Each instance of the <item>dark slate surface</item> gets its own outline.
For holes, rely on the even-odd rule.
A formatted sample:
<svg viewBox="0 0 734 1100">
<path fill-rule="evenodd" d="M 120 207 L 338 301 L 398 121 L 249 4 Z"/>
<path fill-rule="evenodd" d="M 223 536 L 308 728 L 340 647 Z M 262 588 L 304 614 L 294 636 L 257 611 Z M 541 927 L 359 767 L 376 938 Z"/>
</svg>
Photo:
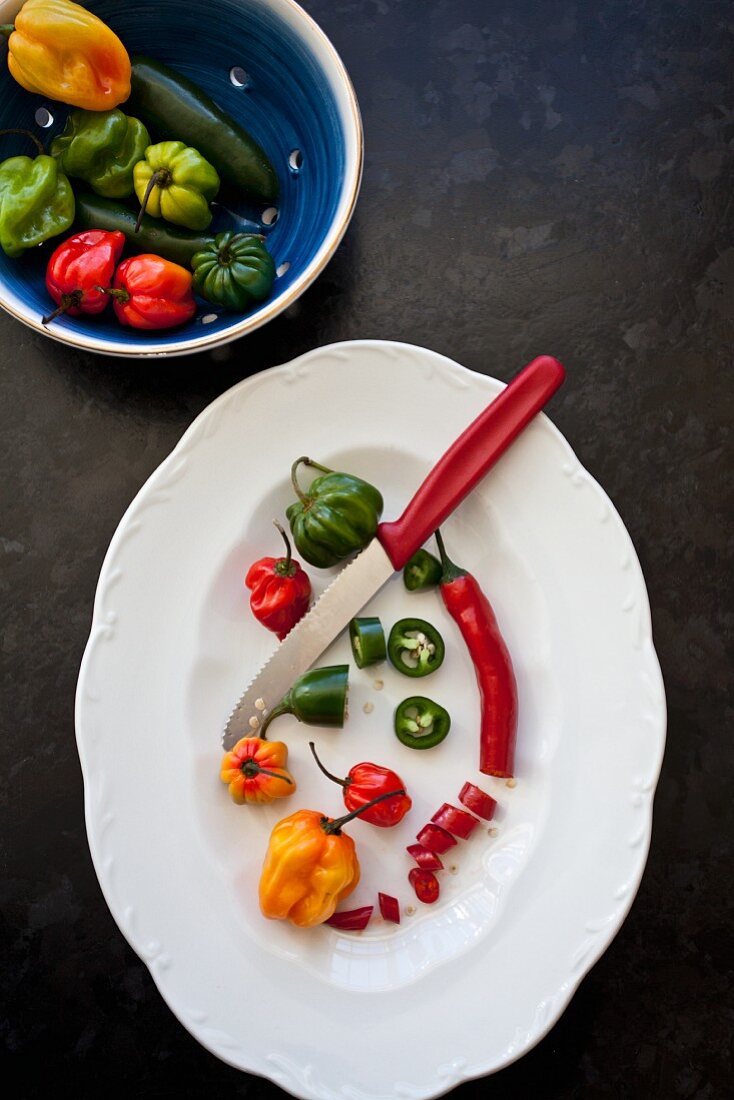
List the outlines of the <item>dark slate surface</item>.
<svg viewBox="0 0 734 1100">
<path fill-rule="evenodd" d="M 566 361 L 572 377 L 551 412 L 585 464 L 611 494 L 630 530 L 647 578 L 671 713 L 649 867 L 628 921 L 549 1036 L 520 1062 L 491 1079 L 459 1088 L 460 1096 L 543 1097 L 719 1098 L 727 1094 L 732 1014 L 731 714 L 726 695 L 731 685 L 730 450 L 734 243 L 732 239 L 732 8 L 727 2 L 640 0 L 533 3 L 529 0 L 311 0 L 306 5 L 333 38 L 353 76 L 364 114 L 368 150 L 363 192 L 352 228 L 327 272 L 291 313 L 241 343 L 207 356 L 140 365 L 76 354 L 1 316 L 3 758 L 3 1061 L 17 1076 L 19 1097 L 38 1097 L 64 1084 L 78 1100 L 102 1095 L 275 1097 L 280 1090 L 221 1065 L 184 1032 L 159 997 L 145 968 L 118 933 L 100 894 L 85 840 L 82 786 L 73 732 L 73 697 L 99 566 L 123 509 L 201 408 L 239 378 L 329 341 L 381 336 L 426 344 L 480 371 L 507 378 L 532 355 L 549 350 Z"/>
</svg>

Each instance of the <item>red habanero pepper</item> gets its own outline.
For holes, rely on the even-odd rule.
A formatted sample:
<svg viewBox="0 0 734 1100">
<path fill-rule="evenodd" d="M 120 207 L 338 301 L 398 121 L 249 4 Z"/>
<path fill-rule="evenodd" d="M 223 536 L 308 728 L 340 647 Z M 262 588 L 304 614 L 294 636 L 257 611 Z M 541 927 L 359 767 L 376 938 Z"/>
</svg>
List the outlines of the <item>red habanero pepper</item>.
<svg viewBox="0 0 734 1100">
<path fill-rule="evenodd" d="M 141 254 L 126 259 L 117 268 L 113 287 L 104 289 L 113 299 L 113 307 L 118 320 L 124 325 L 143 330 L 167 329 L 187 322 L 195 315 L 197 307 L 192 293 L 192 273 L 179 265 L 153 254 Z"/>
<path fill-rule="evenodd" d="M 466 571 L 458 567 L 447 557 L 440 531 L 435 532 L 443 567 L 440 589 L 445 606 L 458 625 L 473 661 L 481 700 L 480 758 L 479 769 L 484 774 L 504 778 L 513 777 L 518 710 L 517 687 L 511 659 L 491 606 L 475 578 Z"/>
<path fill-rule="evenodd" d="M 255 562 L 249 569 L 245 578 L 245 586 L 251 590 L 250 606 L 256 619 L 283 640 L 295 624 L 301 619 L 308 609 L 311 595 L 311 584 L 308 576 L 292 555 L 291 545 L 282 526 L 274 520 L 275 526 L 283 537 L 286 547 L 286 556 L 280 558 L 266 557 Z"/>
<path fill-rule="evenodd" d="M 340 779 L 327 771 L 317 756 L 314 743 L 310 741 L 309 746 L 319 768 L 325 776 L 343 787 L 343 798 L 346 808 L 351 811 L 359 810 L 378 796 L 390 791 L 400 790 L 400 793 L 361 813 L 360 819 L 379 827 L 391 827 L 398 824 L 412 807 L 412 801 L 407 794 L 402 780 L 394 771 L 368 762 L 360 763 L 352 767 L 345 779 Z"/>
<path fill-rule="evenodd" d="M 57 247 L 49 259 L 46 272 L 46 288 L 58 308 L 41 320 L 44 325 L 64 314 L 72 316 L 101 313 L 108 304 L 108 296 L 98 287 L 105 286 L 111 281 L 125 243 L 125 236 L 119 231 L 89 230 L 72 236 Z"/>
</svg>

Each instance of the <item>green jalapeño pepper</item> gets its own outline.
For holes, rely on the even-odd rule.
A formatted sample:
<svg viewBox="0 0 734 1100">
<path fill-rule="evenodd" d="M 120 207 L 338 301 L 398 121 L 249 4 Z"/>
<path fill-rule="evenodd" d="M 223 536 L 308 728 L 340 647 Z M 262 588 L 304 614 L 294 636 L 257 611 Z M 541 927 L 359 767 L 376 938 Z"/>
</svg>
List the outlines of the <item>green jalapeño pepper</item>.
<svg viewBox="0 0 734 1100">
<path fill-rule="evenodd" d="M 266 714 L 256 734 L 264 739 L 268 727 L 273 720 L 282 714 L 293 714 L 299 722 L 312 725 L 342 728 L 347 715 L 348 665 L 337 665 L 310 670 L 297 679 L 283 699 Z"/>
<path fill-rule="evenodd" d="M 448 711 L 439 704 L 425 697 L 415 696 L 406 699 L 397 706 L 394 717 L 394 730 L 400 742 L 410 748 L 421 749 L 431 748 L 443 741 L 450 730 L 451 720 Z"/>
<path fill-rule="evenodd" d="M 40 154 L 34 159 L 24 156 L 11 157 L 0 164 L 0 245 L 8 257 L 17 257 L 27 250 L 69 229 L 74 220 L 75 206 L 73 193 L 67 177 L 61 172 L 55 159 L 43 153 L 43 147 L 29 131 L 7 130 L 0 133 L 24 133 L 38 145 Z"/>
<path fill-rule="evenodd" d="M 246 234 L 227 231 L 217 235 L 205 248 L 194 255 L 191 264 L 194 274 L 193 280 L 194 290 L 205 299 L 231 312 L 240 313 L 249 309 L 254 302 L 264 300 L 271 292 L 276 272 L 274 260 L 263 243 L 264 239 L 261 235 Z"/>
<path fill-rule="evenodd" d="M 353 655 L 358 668 L 362 668 L 386 660 L 386 646 L 384 630 L 378 617 L 352 618 L 349 628 L 350 639 Z"/>
<path fill-rule="evenodd" d="M 407 618 L 399 621 L 393 626 L 388 639 L 388 654 L 393 665 L 401 672 L 410 677 L 422 677 L 428 675 L 440 667 L 444 659 L 445 649 L 443 640 L 437 629 L 423 619 Z"/>
<path fill-rule="evenodd" d="M 422 547 L 410 558 L 403 570 L 403 579 L 405 587 L 410 591 L 420 591 L 435 587 L 440 583 L 443 572 L 443 568 L 441 562 Z"/>
<path fill-rule="evenodd" d="M 146 148 L 144 158 L 134 166 L 133 177 L 135 193 L 141 204 L 140 217 L 145 213 L 193 230 L 201 230 L 208 227 L 213 219 L 209 204 L 219 190 L 220 181 L 216 170 L 195 148 L 187 147 L 180 141 L 164 141 Z"/>
<path fill-rule="evenodd" d="M 50 151 L 66 174 L 84 181 L 98 194 L 110 198 L 125 198 L 133 194 L 133 171 L 135 164 L 143 158 L 150 141 L 148 131 L 140 120 L 126 116 L 119 108 L 108 111 L 73 110 L 69 115 L 63 132 L 53 140 Z"/>
<path fill-rule="evenodd" d="M 302 557 L 313 566 L 327 568 L 337 564 L 353 553 L 365 547 L 375 535 L 383 507 L 383 498 L 375 487 L 355 476 L 341 472 L 336 472 L 304 456 L 296 460 L 292 467 L 291 478 L 294 490 L 299 499 L 288 508 L 286 513 L 297 548 Z M 308 492 L 304 492 L 298 484 L 297 471 L 301 463 L 322 471 L 323 475 L 313 479 Z"/>
</svg>

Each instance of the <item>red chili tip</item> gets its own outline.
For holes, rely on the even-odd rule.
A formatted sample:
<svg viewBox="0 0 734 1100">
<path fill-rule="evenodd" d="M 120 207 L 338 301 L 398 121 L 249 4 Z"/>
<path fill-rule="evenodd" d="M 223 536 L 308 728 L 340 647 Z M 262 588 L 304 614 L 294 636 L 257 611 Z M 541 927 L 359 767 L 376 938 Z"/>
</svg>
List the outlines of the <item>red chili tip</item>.
<svg viewBox="0 0 734 1100">
<path fill-rule="evenodd" d="M 371 905 L 348 911 L 335 912 L 325 923 L 334 928 L 347 931 L 360 931 L 365 929 L 370 920 L 375 906 Z"/>
<path fill-rule="evenodd" d="M 400 925 L 400 908 L 398 900 L 393 896 L 378 892 L 378 900 L 381 916 L 386 920 Z"/>
</svg>

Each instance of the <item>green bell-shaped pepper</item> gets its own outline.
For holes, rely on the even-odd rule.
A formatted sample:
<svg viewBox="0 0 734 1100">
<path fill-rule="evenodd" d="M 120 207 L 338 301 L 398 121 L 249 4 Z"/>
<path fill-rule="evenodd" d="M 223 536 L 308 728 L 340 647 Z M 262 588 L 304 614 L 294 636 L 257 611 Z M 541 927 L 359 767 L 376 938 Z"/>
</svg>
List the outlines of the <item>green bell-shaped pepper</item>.
<svg viewBox="0 0 734 1100">
<path fill-rule="evenodd" d="M 0 245 L 9 257 L 17 257 L 27 250 L 69 229 L 74 220 L 75 208 L 74 196 L 68 180 L 53 157 L 42 154 L 33 159 L 26 156 L 11 157 L 0 164 Z"/>
<path fill-rule="evenodd" d="M 133 168 L 144 156 L 151 141 L 146 127 L 140 120 L 127 116 L 119 109 L 100 112 L 74 109 L 69 115 L 63 132 L 53 140 L 50 151 L 58 160 L 62 170 L 69 176 L 84 180 L 98 194 L 113 199 L 125 198 L 133 194 Z"/>
<path fill-rule="evenodd" d="M 261 236 L 228 231 L 218 234 L 205 248 L 194 255 L 192 261 L 194 291 L 207 300 L 232 312 L 244 312 L 256 301 L 261 301 L 270 294 L 275 276 L 275 262 L 265 246 Z"/>
<path fill-rule="evenodd" d="M 288 508 L 286 513 L 297 549 L 305 560 L 316 567 L 325 568 L 335 565 L 351 554 L 367 545 L 374 537 L 383 508 L 383 498 L 375 487 L 355 476 L 331 470 L 304 456 L 296 460 L 291 471 L 292 485 L 299 499 Z M 325 474 L 313 480 L 307 494 L 302 491 L 297 480 L 297 471 L 301 463 L 319 469 Z"/>
<path fill-rule="evenodd" d="M 179 141 L 165 141 L 148 147 L 145 151 L 145 158 L 136 164 L 133 171 L 134 190 L 141 205 L 141 212 L 193 230 L 202 230 L 208 227 L 212 219 L 209 203 L 217 194 L 220 184 L 219 176 L 213 166 L 196 150 Z"/>
</svg>

